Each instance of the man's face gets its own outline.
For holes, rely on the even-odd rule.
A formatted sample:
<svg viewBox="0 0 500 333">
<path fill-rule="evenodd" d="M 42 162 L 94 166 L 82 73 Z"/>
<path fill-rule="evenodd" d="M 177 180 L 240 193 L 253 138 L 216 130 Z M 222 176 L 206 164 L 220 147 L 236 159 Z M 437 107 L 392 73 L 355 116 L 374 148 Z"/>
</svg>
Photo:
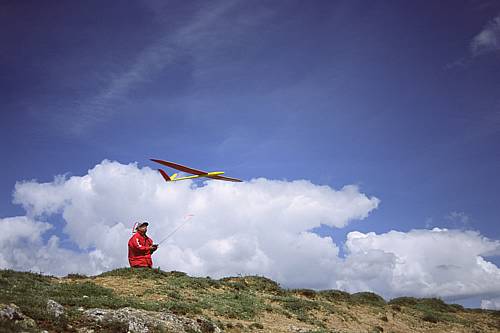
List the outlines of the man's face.
<svg viewBox="0 0 500 333">
<path fill-rule="evenodd" d="M 145 234 L 147 231 L 147 225 L 141 225 L 143 226 L 139 226 L 137 229 L 141 234 Z"/>
</svg>

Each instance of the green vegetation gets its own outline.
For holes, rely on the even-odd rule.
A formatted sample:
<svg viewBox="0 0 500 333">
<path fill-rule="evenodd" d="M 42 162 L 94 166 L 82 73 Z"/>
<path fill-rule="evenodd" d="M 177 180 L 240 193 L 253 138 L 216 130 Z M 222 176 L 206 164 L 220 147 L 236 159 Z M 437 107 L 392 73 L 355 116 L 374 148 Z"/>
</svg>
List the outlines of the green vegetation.
<svg viewBox="0 0 500 333">
<path fill-rule="evenodd" d="M 232 292 L 228 291 L 220 294 L 207 296 L 203 298 L 201 302 L 203 307 L 206 309 L 213 310 L 217 315 L 233 319 L 249 320 L 254 318 L 264 310 L 264 305 L 261 299 L 260 299 L 250 292 Z"/>
<path fill-rule="evenodd" d="M 67 279 L 74 279 L 72 280 L 79 279 L 88 279 L 89 277 L 85 275 L 81 274 L 80 274 L 71 273 L 66 276 Z"/>
<path fill-rule="evenodd" d="M 333 302 L 344 302 L 351 301 L 351 294 L 348 293 L 343 291 L 337 290 L 323 290 L 318 292 L 320 296 L 328 301 Z"/>
<path fill-rule="evenodd" d="M 277 284 L 265 278 L 257 277 L 230 277 L 219 280 L 215 280 L 208 277 L 204 278 L 190 277 L 183 273 L 177 272 L 165 272 L 157 270 L 139 269 L 118 269 L 100 275 L 100 277 L 107 277 L 114 276 L 155 280 L 156 284 L 146 290 L 146 294 L 164 295 L 169 301 L 162 303 L 162 308 L 170 311 L 176 314 L 187 315 L 201 314 L 205 310 L 211 311 L 217 315 L 231 319 L 250 320 L 266 309 L 265 305 L 260 298 L 256 296 L 256 291 L 277 291 Z M 191 297 L 194 291 L 198 297 Z"/>
<path fill-rule="evenodd" d="M 163 282 L 165 283 L 159 286 L 168 285 L 168 289 L 189 289 L 196 290 L 210 288 L 218 288 L 222 285 L 220 281 L 209 278 L 189 277 L 186 273 L 174 271 L 170 272 L 162 271 L 158 269 L 140 268 L 119 268 L 99 275 L 98 277 L 111 277 L 134 278 L 144 280 L 148 280 L 156 282 Z M 156 289 L 151 291 L 155 293 Z"/>
<path fill-rule="evenodd" d="M 57 331 L 65 330 L 69 321 L 78 320 L 80 315 L 79 307 L 88 308 L 109 308 L 116 309 L 129 306 L 141 309 L 157 311 L 161 309 L 161 304 L 122 297 L 117 295 L 110 289 L 99 286 L 89 281 L 74 283 L 58 283 L 55 278 L 32 273 L 23 273 L 6 270 L 0 270 L 0 302 L 5 304 L 14 303 L 20 308 L 21 312 L 37 321 L 45 328 Z M 55 300 L 66 308 L 66 317 L 54 318 L 47 310 L 47 299 Z M 5 331 L 15 331 L 15 328 L 4 328 Z"/>
<path fill-rule="evenodd" d="M 281 297 L 277 299 L 282 303 L 284 308 L 289 311 L 298 315 L 302 315 L 307 313 L 312 310 L 319 309 L 319 304 L 316 302 L 291 296 L 292 297 Z"/>
<path fill-rule="evenodd" d="M 0 332 L 9 333 L 22 333 L 20 332 L 27 333 L 32 333 L 37 332 L 39 331 L 31 328 L 27 328 L 23 326 L 18 323 L 10 321 L 0 321 Z"/>
<path fill-rule="evenodd" d="M 180 301 L 167 301 L 169 302 L 163 303 L 162 310 L 167 310 L 177 315 L 186 315 L 201 314 L 202 312 L 202 308 L 199 304 L 195 303 L 186 302 Z"/>
<path fill-rule="evenodd" d="M 317 294 L 318 293 L 314 290 L 310 289 L 294 289 L 290 290 L 291 293 L 303 296 L 310 299 L 315 299 Z"/>
<path fill-rule="evenodd" d="M 442 322 L 465 322 L 452 314 L 463 310 L 462 306 L 455 304 L 447 304 L 440 299 L 434 298 L 422 298 L 404 297 L 401 297 L 390 300 L 389 304 L 400 308 L 404 306 L 416 310 L 420 312 L 422 320 L 433 323 Z"/>
<path fill-rule="evenodd" d="M 316 319 L 312 313 L 313 310 L 318 310 L 322 309 L 322 307 L 326 308 L 331 305 L 327 304 L 326 306 L 323 302 L 314 301 L 300 297 L 292 296 L 297 291 L 289 291 L 287 296 L 275 296 L 271 298 L 275 302 L 279 303 L 283 309 L 282 311 L 285 316 L 290 317 L 294 316 L 300 321 L 321 327 L 324 327 L 324 323 Z M 329 313 L 333 312 L 330 308 Z"/>
<path fill-rule="evenodd" d="M 22 312 L 28 316 L 36 320 L 46 318 L 48 315 L 45 310 L 49 292 L 53 287 L 51 277 L 40 275 L 41 274 L 17 272 L 9 270 L 2 270 L 0 273 L 0 286 L 2 287 L 0 293 L 0 303 L 6 303 L 4 304 L 14 303 L 19 306 Z"/>
<path fill-rule="evenodd" d="M 143 279 L 153 279 L 153 280 L 165 277 L 172 276 L 188 276 L 182 272 L 164 272 L 159 269 L 139 268 L 120 268 L 118 269 L 112 270 L 101 274 L 96 277 L 135 277 Z"/>
<path fill-rule="evenodd" d="M 470 319 L 465 316 L 477 314 L 494 326 L 498 321 L 499 311 L 466 310 L 458 304 L 448 304 L 437 298 L 426 298 L 400 297 L 387 302 L 380 296 L 370 292 L 350 294 L 339 290 L 283 289 L 274 281 L 260 276 L 230 277 L 218 280 L 207 277 L 190 277 L 181 272 L 165 272 L 158 269 L 141 269 L 121 268 L 93 277 L 77 274 L 70 274 L 62 279 L 31 273 L 22 273 L 9 270 L 0 270 L 0 304 L 15 303 L 24 314 L 34 319 L 39 327 L 51 331 L 76 331 L 71 327 L 80 327 L 83 322 L 82 314 L 84 309 L 95 308 L 117 309 L 127 307 L 152 311 L 168 311 L 178 315 L 192 317 L 203 316 L 217 322 L 219 327 L 226 327 L 229 331 L 270 330 L 267 323 L 265 328 L 260 322 L 264 316 L 271 315 L 289 322 L 297 321 L 299 325 L 310 325 L 312 333 L 333 332 L 327 327 L 336 318 L 344 323 L 355 322 L 357 326 L 367 323 L 360 319 L 370 315 L 382 325 L 366 327 L 366 331 L 381 331 L 386 323 L 411 316 L 425 322 L 471 327 Z M 22 327 L 16 322 L 0 321 L 0 332 L 31 332 L 29 327 Z M 47 310 L 47 302 L 50 298 L 65 307 L 65 315 L 58 318 L 53 317 Z M 127 328 L 121 323 L 101 325 L 89 324 L 98 331 L 125 332 Z M 393 316 L 385 315 L 392 312 Z"/>
<path fill-rule="evenodd" d="M 374 293 L 370 292 L 360 292 L 351 295 L 351 298 L 354 303 L 359 304 L 368 305 L 378 307 L 382 307 L 386 305 L 386 303 L 384 299 L 380 296 Z"/>
<path fill-rule="evenodd" d="M 259 323 L 253 322 L 255 323 L 251 323 L 248 327 L 250 329 L 264 329 L 264 326 L 260 323 Z"/>
<path fill-rule="evenodd" d="M 279 284 L 274 281 L 264 277 L 256 276 L 247 276 L 243 278 L 248 287 L 255 291 L 276 294 L 282 293 L 283 291 Z"/>
</svg>

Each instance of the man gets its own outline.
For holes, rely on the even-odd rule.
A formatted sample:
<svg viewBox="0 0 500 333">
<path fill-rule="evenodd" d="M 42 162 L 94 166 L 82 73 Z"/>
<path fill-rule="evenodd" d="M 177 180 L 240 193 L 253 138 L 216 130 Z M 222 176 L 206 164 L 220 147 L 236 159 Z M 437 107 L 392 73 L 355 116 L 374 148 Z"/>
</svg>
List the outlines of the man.
<svg viewBox="0 0 500 333">
<path fill-rule="evenodd" d="M 158 246 L 157 244 L 153 244 L 153 240 L 146 235 L 147 232 L 148 222 L 140 222 L 135 229 L 135 233 L 133 235 L 129 240 L 128 245 L 128 256 L 129 262 L 131 267 L 152 267 L 152 261 L 151 254 L 156 251 Z"/>
</svg>

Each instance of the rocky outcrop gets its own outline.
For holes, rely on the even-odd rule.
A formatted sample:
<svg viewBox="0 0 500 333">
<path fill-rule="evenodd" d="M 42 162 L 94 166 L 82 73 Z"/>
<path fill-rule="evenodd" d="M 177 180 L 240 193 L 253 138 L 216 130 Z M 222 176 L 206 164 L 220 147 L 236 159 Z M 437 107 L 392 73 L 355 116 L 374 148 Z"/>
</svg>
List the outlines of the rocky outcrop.
<svg viewBox="0 0 500 333">
<path fill-rule="evenodd" d="M 124 325 L 130 333 L 142 333 L 161 330 L 179 333 L 189 332 L 206 333 L 220 333 L 221 331 L 216 325 L 203 318 L 193 319 L 176 315 L 166 312 L 153 312 L 126 307 L 118 310 L 102 309 L 92 309 L 86 310 L 83 314 L 86 320 L 98 325 L 110 326 L 117 325 Z"/>
<path fill-rule="evenodd" d="M 64 315 L 64 307 L 58 303 L 50 299 L 47 302 L 47 312 L 52 315 L 56 318 L 58 318 L 63 315 Z"/>
<path fill-rule="evenodd" d="M 16 326 L 27 329 L 36 327 L 36 324 L 34 320 L 27 316 L 22 313 L 17 305 L 13 304 L 0 304 L 0 321 L 8 321 L 14 323 Z"/>
</svg>

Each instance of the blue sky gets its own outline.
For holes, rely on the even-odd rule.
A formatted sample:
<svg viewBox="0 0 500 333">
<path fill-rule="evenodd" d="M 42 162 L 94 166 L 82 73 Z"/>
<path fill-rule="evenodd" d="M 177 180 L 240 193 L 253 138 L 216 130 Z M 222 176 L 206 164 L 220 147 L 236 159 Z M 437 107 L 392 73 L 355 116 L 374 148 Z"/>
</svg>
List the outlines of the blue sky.
<svg viewBox="0 0 500 333">
<path fill-rule="evenodd" d="M 385 233 L 391 230 L 406 231 L 432 227 L 475 230 L 489 239 L 500 240 L 499 208 L 500 166 L 500 63 L 499 2 L 469 1 L 368 2 L 364 1 L 226 1 L 220 2 L 146 1 L 65 3 L 57 2 L 2 2 L 0 17 L 3 23 L 0 80 L 1 93 L 0 150 L 3 157 L 0 198 L 0 217 L 24 214 L 21 206 L 11 204 L 15 182 L 26 180 L 49 182 L 58 174 L 82 175 L 105 159 L 154 167 L 148 158 L 161 158 L 208 170 L 224 170 L 230 176 L 248 180 L 260 177 L 283 180 L 308 179 L 314 184 L 339 188 L 348 184 L 358 185 L 361 191 L 382 201 L 366 220 L 356 221 L 339 230 L 326 225 L 313 230 L 342 244 L 350 231 Z M 488 29 L 493 39 L 479 41 L 478 36 Z M 488 260 L 500 265 L 498 256 Z"/>
</svg>

